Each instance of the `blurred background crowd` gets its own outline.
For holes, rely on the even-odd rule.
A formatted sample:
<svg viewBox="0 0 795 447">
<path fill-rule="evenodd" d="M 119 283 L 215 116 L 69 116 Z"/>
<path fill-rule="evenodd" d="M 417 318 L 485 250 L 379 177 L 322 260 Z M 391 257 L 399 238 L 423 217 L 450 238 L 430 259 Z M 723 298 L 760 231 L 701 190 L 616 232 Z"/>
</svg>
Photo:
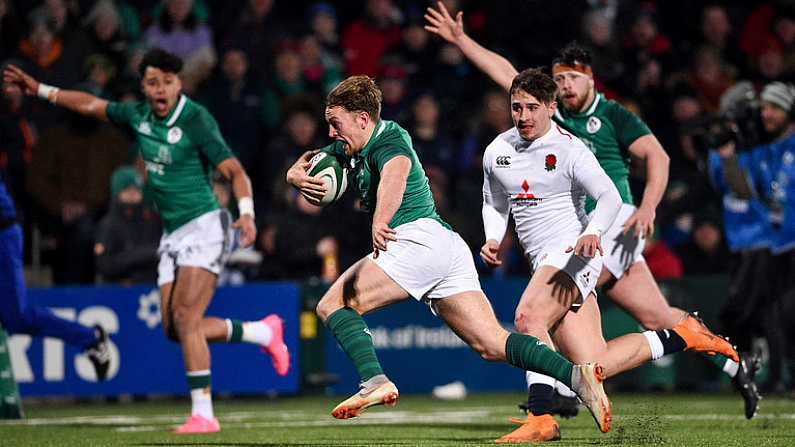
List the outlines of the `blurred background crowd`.
<svg viewBox="0 0 795 447">
<path fill-rule="evenodd" d="M 375 77 L 384 95 L 382 117 L 398 122 L 409 131 L 428 176 L 440 214 L 462 235 L 476 254 L 483 242 L 480 213 L 482 177 L 480 157 L 488 142 L 512 125 L 507 95 L 462 56 L 461 51 L 423 29 L 425 8 L 437 4 L 426 0 L 291 0 L 0 0 L 0 60 L 18 65 L 40 81 L 63 88 L 81 89 L 110 100 L 131 101 L 141 99 L 137 62 L 146 50 L 158 45 L 187 61 L 181 76 L 186 94 L 208 107 L 253 182 L 259 234 L 254 250 L 235 252 L 225 282 L 331 277 L 371 250 L 368 223 L 349 192 L 340 203 L 324 208 L 313 207 L 284 183 L 284 171 L 304 152 L 330 143 L 322 109 L 325 94 L 343 78 L 356 73 Z M 658 278 L 727 273 L 729 252 L 723 233 L 720 197 L 711 184 L 706 165 L 708 149 L 698 137 L 699 124 L 721 112 L 721 96 L 740 80 L 749 81 L 758 92 L 769 81 L 795 79 L 795 1 L 617 0 L 444 0 L 448 11 L 464 11 L 465 29 L 475 40 L 509 58 L 516 67 L 547 66 L 559 49 L 574 39 L 592 51 L 597 89 L 643 117 L 671 157 L 669 189 L 658 211 L 658 232 L 647 244 L 648 263 Z M 149 207 L 133 136 L 116 127 L 77 116 L 50 104 L 3 89 L 0 117 L 0 169 L 18 205 L 26 235 L 26 265 L 32 268 L 32 285 L 152 282 L 156 271 L 159 230 L 156 211 Z M 523 275 L 529 270 L 514 240 L 507 237 L 505 265 L 495 272 L 480 266 L 484 275 Z M 217 193 L 223 204 L 231 204 L 229 185 L 217 179 Z M 637 181 L 636 199 L 642 197 L 642 180 Z"/>
</svg>

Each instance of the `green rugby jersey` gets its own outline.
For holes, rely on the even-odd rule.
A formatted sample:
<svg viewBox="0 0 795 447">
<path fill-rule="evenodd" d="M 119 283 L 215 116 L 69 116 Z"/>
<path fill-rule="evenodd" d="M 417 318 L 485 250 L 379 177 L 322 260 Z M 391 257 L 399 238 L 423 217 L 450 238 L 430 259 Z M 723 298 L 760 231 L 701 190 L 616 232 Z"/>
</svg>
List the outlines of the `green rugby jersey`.
<svg viewBox="0 0 795 447">
<path fill-rule="evenodd" d="M 357 195 L 361 200 L 361 208 L 372 219 L 376 208 L 377 190 L 380 178 L 380 172 L 388 161 L 398 155 L 404 155 L 410 158 L 412 164 L 401 204 L 388 224 L 390 228 L 422 218 L 430 218 L 439 222 L 448 229 L 452 229 L 437 213 L 427 178 L 412 144 L 408 132 L 393 121 L 381 120 L 376 126 L 375 130 L 366 146 L 358 153 L 350 157 L 346 156 L 341 142 L 335 142 L 323 148 L 322 151 L 334 153 L 347 160 L 350 167 L 349 172 L 348 184 L 353 187 Z"/>
<path fill-rule="evenodd" d="M 630 160 L 629 145 L 640 137 L 652 133 L 647 125 L 636 115 L 625 108 L 616 101 L 606 99 L 602 93 L 596 92 L 594 102 L 582 113 L 570 113 L 562 107 L 557 108 L 554 117 L 556 121 L 583 141 L 586 146 L 593 152 L 602 167 L 614 183 L 618 190 L 625 204 L 634 204 L 629 182 L 629 172 Z M 595 204 L 591 197 L 587 197 L 586 209 L 589 213 L 594 208 Z"/>
<path fill-rule="evenodd" d="M 220 207 L 212 188 L 211 177 L 214 166 L 234 155 L 221 135 L 216 121 L 205 108 L 181 94 L 177 104 L 167 117 L 161 119 L 154 116 L 148 103 L 144 101 L 132 103 L 109 102 L 106 111 L 109 119 L 116 124 L 129 126 L 136 133 L 146 168 L 149 183 L 153 192 L 153 199 L 162 220 L 166 232 L 172 232 L 189 221 Z"/>
</svg>

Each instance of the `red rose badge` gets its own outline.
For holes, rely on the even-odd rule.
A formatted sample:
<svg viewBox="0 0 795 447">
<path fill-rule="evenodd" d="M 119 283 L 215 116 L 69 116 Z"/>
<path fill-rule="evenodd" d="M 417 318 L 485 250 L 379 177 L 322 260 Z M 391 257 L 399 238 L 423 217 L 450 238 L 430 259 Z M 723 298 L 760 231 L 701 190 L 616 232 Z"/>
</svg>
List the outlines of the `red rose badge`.
<svg viewBox="0 0 795 447">
<path fill-rule="evenodd" d="M 547 171 L 551 171 L 555 169 L 556 167 L 557 160 L 554 154 L 548 154 L 545 159 L 545 170 Z"/>
</svg>

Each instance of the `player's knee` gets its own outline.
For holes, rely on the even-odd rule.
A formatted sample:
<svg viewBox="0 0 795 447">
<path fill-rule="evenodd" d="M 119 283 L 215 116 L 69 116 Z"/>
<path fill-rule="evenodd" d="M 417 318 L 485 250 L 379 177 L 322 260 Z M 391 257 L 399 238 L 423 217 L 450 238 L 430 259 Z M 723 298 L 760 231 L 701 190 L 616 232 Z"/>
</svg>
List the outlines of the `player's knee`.
<svg viewBox="0 0 795 447">
<path fill-rule="evenodd" d="M 517 332 L 524 334 L 531 334 L 537 332 L 544 324 L 530 313 L 517 309 L 514 321 L 514 326 Z"/>
<path fill-rule="evenodd" d="M 316 306 L 315 311 L 317 315 L 320 320 L 325 322 L 331 313 L 333 313 L 335 309 L 331 309 L 322 299 Z"/>
<path fill-rule="evenodd" d="M 330 315 L 344 307 L 344 304 L 336 300 L 324 297 L 320 300 L 316 306 L 315 310 L 318 317 L 321 321 L 325 322 Z"/>
</svg>

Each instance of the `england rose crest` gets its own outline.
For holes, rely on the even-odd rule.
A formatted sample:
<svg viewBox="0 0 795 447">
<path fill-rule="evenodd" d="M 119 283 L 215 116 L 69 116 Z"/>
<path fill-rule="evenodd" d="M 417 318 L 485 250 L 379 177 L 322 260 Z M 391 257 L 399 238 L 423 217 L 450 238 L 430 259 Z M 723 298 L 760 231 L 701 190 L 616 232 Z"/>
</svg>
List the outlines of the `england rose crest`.
<svg viewBox="0 0 795 447">
<path fill-rule="evenodd" d="M 547 171 L 551 171 L 555 169 L 556 167 L 557 160 L 554 154 L 548 154 L 545 159 L 545 170 Z"/>
</svg>

